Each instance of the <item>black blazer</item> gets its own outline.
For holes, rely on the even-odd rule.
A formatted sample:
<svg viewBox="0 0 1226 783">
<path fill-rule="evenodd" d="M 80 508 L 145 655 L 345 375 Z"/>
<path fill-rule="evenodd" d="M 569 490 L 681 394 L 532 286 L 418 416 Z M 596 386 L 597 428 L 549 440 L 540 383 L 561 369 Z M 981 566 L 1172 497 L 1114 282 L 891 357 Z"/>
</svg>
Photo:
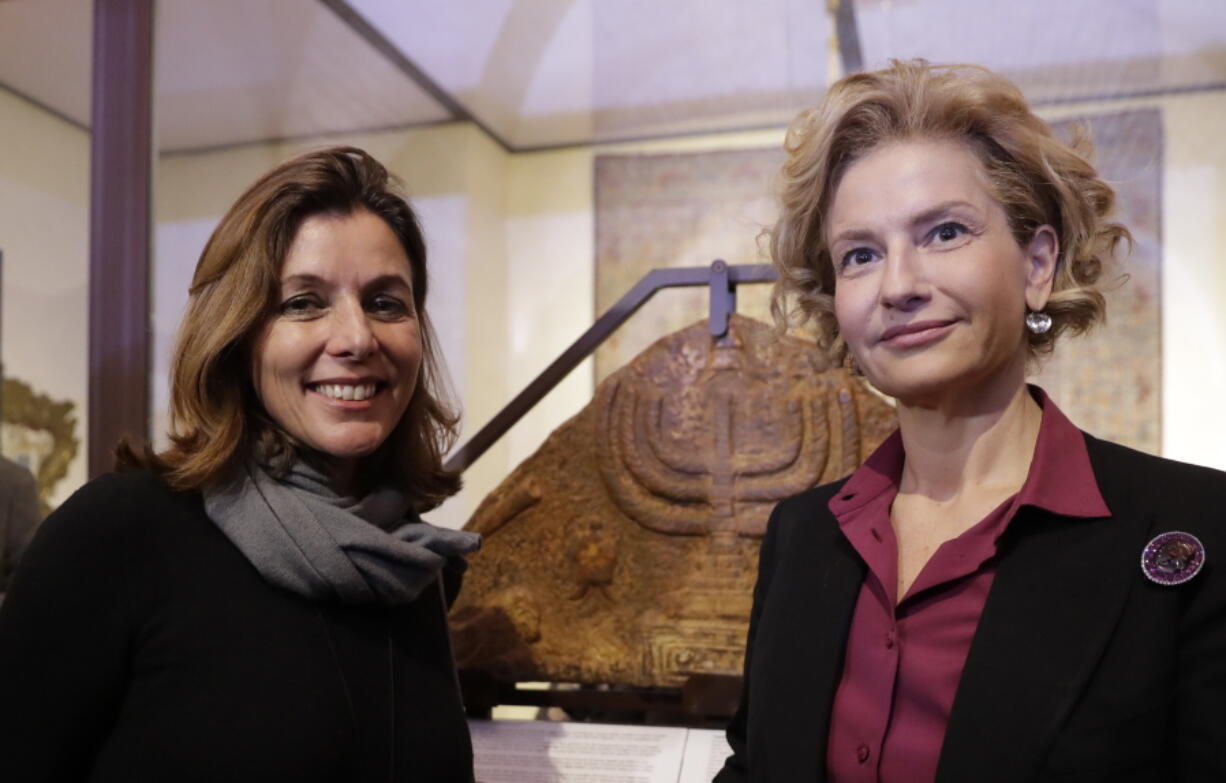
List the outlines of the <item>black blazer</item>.
<svg viewBox="0 0 1226 783">
<path fill-rule="evenodd" d="M 1029 507 L 1021 509 L 1000 542 L 998 569 L 957 690 L 939 759 L 938 782 L 1096 781 L 1226 781 L 1226 474 L 1151 456 L 1086 436 L 1091 465 L 1112 517 L 1092 519 L 1067 518 Z M 825 781 L 829 720 L 854 606 L 867 568 L 840 531 L 826 505 L 843 481 L 792 497 L 775 508 L 763 545 L 748 639 L 742 702 L 727 731 L 733 752 L 716 782 Z M 1165 587 L 1151 583 L 1141 571 L 1141 550 L 1152 537 L 1174 529 L 1192 533 L 1204 543 L 1207 561 L 1199 574 L 1181 586 Z"/>
</svg>

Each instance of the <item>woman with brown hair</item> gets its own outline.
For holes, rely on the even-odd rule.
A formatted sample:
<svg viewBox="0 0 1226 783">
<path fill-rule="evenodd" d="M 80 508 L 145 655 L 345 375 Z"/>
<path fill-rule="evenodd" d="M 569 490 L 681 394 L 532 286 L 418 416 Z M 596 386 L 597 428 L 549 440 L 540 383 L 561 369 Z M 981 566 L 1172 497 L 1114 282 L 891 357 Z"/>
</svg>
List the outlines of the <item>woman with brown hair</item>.
<svg viewBox="0 0 1226 783">
<path fill-rule="evenodd" d="M 271 170 L 242 195 L 219 224 L 199 260 L 174 359 L 169 450 L 121 447 L 123 470 L 88 483 L 45 521 L 14 580 L 0 615 L 0 746 L 5 781 L 93 780 L 471 781 L 471 748 L 450 652 L 445 609 L 458 590 L 464 555 L 480 545 L 475 534 L 434 528 L 416 516 L 458 490 L 458 478 L 440 465 L 457 421 L 439 399 L 435 341 L 426 310 L 426 248 L 415 216 L 382 165 L 357 148 L 334 148 L 304 155 Z"/>
<path fill-rule="evenodd" d="M 780 217 L 771 234 L 772 257 L 780 274 L 775 313 L 815 321 L 821 346 L 897 401 L 899 428 L 851 477 L 789 498 L 774 510 L 763 544 L 748 641 L 742 704 L 727 733 L 733 751 L 717 781 L 1177 781 L 1226 780 L 1226 581 L 1207 558 L 1226 553 L 1226 475 L 1161 459 L 1093 438 L 1077 429 L 1039 388 L 1025 384 L 1026 370 L 1063 336 L 1085 331 L 1104 315 L 1104 297 L 1097 287 L 1128 231 L 1110 220 L 1114 194 L 1079 150 L 1059 142 L 1011 83 L 981 68 L 904 62 L 835 83 L 820 108 L 802 114 L 789 132 Z"/>
</svg>

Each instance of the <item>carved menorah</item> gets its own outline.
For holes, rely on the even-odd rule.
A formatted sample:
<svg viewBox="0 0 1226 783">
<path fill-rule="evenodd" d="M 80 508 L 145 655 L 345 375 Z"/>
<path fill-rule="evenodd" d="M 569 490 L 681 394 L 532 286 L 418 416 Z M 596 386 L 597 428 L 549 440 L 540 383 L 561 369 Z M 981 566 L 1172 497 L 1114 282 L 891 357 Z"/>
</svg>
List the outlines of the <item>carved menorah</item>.
<svg viewBox="0 0 1226 783">
<path fill-rule="evenodd" d="M 687 389 L 666 389 L 634 377 L 605 385 L 597 399 L 598 459 L 602 477 L 613 501 L 643 527 L 665 534 L 694 536 L 726 534 L 761 537 L 773 503 L 855 468 L 858 463 L 860 438 L 852 393 L 820 376 L 789 384 L 749 378 L 730 369 L 710 374 L 702 383 Z M 840 452 L 831 466 L 831 408 L 838 409 Z"/>
</svg>

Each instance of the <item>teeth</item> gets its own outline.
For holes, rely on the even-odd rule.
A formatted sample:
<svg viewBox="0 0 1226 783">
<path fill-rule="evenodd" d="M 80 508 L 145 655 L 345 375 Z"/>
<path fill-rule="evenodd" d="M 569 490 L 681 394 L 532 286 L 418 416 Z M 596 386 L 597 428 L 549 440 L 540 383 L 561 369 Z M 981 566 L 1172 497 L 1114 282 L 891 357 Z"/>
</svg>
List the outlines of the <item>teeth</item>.
<svg viewBox="0 0 1226 783">
<path fill-rule="evenodd" d="M 360 401 L 368 399 L 375 393 L 376 384 L 362 384 L 358 385 L 348 384 L 317 384 L 313 387 L 318 393 L 334 399 Z"/>
</svg>

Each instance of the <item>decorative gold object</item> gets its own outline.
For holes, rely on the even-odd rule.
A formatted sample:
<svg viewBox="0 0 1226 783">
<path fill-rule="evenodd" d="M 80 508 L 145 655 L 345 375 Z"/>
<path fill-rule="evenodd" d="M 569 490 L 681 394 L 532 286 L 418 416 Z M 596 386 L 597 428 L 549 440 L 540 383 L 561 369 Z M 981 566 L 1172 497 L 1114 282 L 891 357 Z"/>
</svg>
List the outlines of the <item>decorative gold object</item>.
<svg viewBox="0 0 1226 783">
<path fill-rule="evenodd" d="M 28 467 L 36 477 L 40 501 L 44 515 L 50 512 L 50 499 L 58 482 L 64 478 L 81 444 L 75 434 L 76 419 L 73 413 L 74 404 L 69 401 L 55 401 L 46 395 L 37 393 L 27 384 L 17 379 L 9 377 L 3 380 L 3 414 L 5 453 Z"/>
<path fill-rule="evenodd" d="M 812 344 L 790 337 L 775 339 L 767 325 L 734 315 L 726 338 L 714 340 L 703 322 L 663 338 L 601 383 L 591 404 L 557 430 L 484 501 L 466 527 L 486 536 L 484 548 L 472 558 L 465 587 L 451 615 L 459 667 L 484 671 L 506 681 L 539 680 L 648 686 L 678 686 L 691 674 L 740 674 L 760 540 L 776 501 L 852 472 L 894 427 L 894 412 L 845 369 L 831 367 Z"/>
</svg>

